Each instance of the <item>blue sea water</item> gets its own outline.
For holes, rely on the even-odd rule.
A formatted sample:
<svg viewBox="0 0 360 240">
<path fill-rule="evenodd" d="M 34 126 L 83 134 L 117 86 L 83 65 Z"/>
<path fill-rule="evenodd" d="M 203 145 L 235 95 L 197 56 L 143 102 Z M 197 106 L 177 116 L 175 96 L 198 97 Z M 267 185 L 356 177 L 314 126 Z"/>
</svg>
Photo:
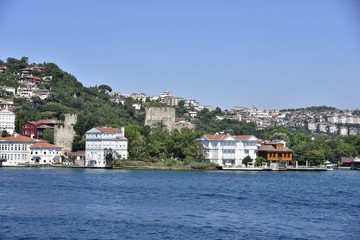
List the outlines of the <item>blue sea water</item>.
<svg viewBox="0 0 360 240">
<path fill-rule="evenodd" d="M 360 239 L 360 171 L 294 172 L 248 172 L 200 171 L 136 171 L 93 169 L 19 168 L 0 168 L 0 239 Z"/>
</svg>

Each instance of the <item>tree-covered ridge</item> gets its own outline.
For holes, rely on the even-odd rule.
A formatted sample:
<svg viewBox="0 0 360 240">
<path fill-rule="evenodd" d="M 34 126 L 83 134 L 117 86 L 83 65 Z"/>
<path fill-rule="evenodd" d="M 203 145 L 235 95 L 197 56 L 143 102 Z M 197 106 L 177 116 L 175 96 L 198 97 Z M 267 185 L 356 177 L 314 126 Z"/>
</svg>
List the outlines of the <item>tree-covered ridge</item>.
<svg viewBox="0 0 360 240">
<path fill-rule="evenodd" d="M 307 112 L 305 111 L 314 112 L 318 112 L 333 111 L 338 110 L 337 108 L 323 105 L 324 106 L 313 106 L 304 108 L 288 109 L 279 110 L 282 112 L 291 112 L 300 111 Z"/>
<path fill-rule="evenodd" d="M 91 87 L 86 87 L 77 81 L 76 77 L 64 71 L 54 63 L 28 64 L 28 58 L 24 57 L 19 60 L 9 57 L 6 62 L 0 60 L 0 67 L 5 66 L 6 70 L 0 74 L 0 86 L 12 86 L 16 88 L 22 84 L 18 82 L 21 77 L 19 73 L 20 69 L 43 67 L 45 71 L 31 71 L 32 75 L 42 78 L 39 87 L 50 90 L 50 96 L 43 100 L 34 96 L 31 101 L 13 96 L 4 96 L 13 98 L 16 106 L 16 131 L 20 133 L 20 128 L 26 121 L 44 119 L 56 119 L 63 120 L 66 113 L 77 113 L 78 119 L 75 128 L 77 135 L 74 140 L 73 150 L 84 150 L 84 133 L 91 128 L 100 126 L 115 127 L 125 126 L 125 135 L 129 140 L 129 157 L 136 160 L 174 158 L 189 161 L 193 159 L 202 159 L 203 150 L 198 143 L 197 139 L 204 134 L 224 133 L 234 135 L 254 135 L 260 139 L 283 139 L 288 142 L 288 146 L 294 150 L 294 159 L 302 163 L 306 160 L 310 160 L 314 163 L 330 160 L 340 160 L 341 157 L 360 156 L 360 136 L 338 137 L 283 128 L 270 127 L 263 130 L 257 130 L 255 123 L 240 122 L 236 120 L 226 119 L 219 120 L 218 116 L 225 116 L 219 107 L 214 112 L 207 109 L 199 111 L 195 119 L 188 118 L 188 112 L 195 110 L 185 108 L 182 100 L 176 108 L 176 118 L 186 118 L 197 126 L 194 130 L 186 129 L 170 133 L 163 127 L 159 126 L 151 130 L 148 126 L 144 126 L 145 107 L 156 106 L 164 106 L 164 104 L 157 101 L 152 101 L 148 99 L 140 110 L 135 110 L 132 105 L 139 102 L 131 98 L 124 98 L 124 104 L 115 104 L 110 101 L 111 86 L 103 85 Z M 335 109 L 330 107 L 321 106 L 303 109 L 323 111 Z M 46 133 L 50 140 L 52 133 Z"/>
</svg>

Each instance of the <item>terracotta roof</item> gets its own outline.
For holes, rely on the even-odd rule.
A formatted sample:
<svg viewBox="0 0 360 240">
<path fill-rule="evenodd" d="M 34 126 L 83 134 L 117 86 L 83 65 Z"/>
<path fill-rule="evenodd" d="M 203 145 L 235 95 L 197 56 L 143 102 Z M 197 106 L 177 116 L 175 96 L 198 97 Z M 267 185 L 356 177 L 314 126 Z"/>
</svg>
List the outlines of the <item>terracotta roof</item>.
<svg viewBox="0 0 360 240">
<path fill-rule="evenodd" d="M 3 141 L 6 142 L 35 142 L 40 140 L 36 139 L 20 135 L 17 136 L 13 136 L 2 138 L 0 138 L 0 141 L 3 142 Z"/>
<path fill-rule="evenodd" d="M 210 140 L 222 140 L 228 137 L 229 137 L 229 135 L 221 134 L 216 134 L 214 135 L 205 135 L 206 138 Z"/>
<path fill-rule="evenodd" d="M 58 146 L 45 142 L 40 142 L 36 143 L 29 148 L 34 149 L 52 149 L 57 148 L 62 149 L 62 147 Z"/>
<path fill-rule="evenodd" d="M 41 125 L 39 126 L 35 127 L 37 128 L 42 129 L 49 128 L 53 128 L 51 126 L 45 125 Z"/>
<path fill-rule="evenodd" d="M 120 132 L 120 129 L 118 128 L 103 128 L 97 127 L 96 129 L 104 133 L 107 133 Z"/>
<path fill-rule="evenodd" d="M 34 121 L 30 121 L 26 122 L 34 125 L 40 125 L 55 124 L 59 124 L 60 122 L 59 120 L 47 119 L 42 119 L 44 120 Z"/>
<path fill-rule="evenodd" d="M 239 140 L 246 140 L 250 138 L 251 137 L 253 136 L 251 135 L 238 135 L 234 137 Z"/>
</svg>

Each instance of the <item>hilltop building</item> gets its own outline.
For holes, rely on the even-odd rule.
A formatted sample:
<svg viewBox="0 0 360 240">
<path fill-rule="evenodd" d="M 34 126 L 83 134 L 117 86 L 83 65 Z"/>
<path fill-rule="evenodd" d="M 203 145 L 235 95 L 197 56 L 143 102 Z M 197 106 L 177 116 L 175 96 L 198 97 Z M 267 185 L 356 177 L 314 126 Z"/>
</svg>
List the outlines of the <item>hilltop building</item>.
<svg viewBox="0 0 360 240">
<path fill-rule="evenodd" d="M 125 132 L 124 128 L 103 128 L 97 127 L 91 129 L 85 133 L 86 142 L 85 149 L 85 166 L 90 167 L 106 167 L 112 164 L 109 162 L 115 159 L 127 159 L 128 155 L 128 141 L 125 137 Z"/>
<path fill-rule="evenodd" d="M 234 136 L 222 134 L 216 134 L 214 135 L 205 135 L 200 138 L 200 142 L 207 151 L 205 159 L 209 161 L 217 164 L 223 166 L 235 165 L 239 166 L 243 165 L 242 161 L 246 156 L 250 156 L 254 160 L 257 156 L 257 146 L 256 144 L 258 140 L 255 136 L 251 135 L 240 135 Z"/>
</svg>

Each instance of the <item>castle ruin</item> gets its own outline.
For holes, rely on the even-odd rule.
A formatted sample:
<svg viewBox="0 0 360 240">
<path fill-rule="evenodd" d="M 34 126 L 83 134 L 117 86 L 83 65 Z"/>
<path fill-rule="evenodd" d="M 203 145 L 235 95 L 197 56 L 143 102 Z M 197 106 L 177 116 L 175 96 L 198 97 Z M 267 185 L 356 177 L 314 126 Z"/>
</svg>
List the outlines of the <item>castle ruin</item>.
<svg viewBox="0 0 360 240">
<path fill-rule="evenodd" d="M 153 126 L 160 123 L 166 126 L 170 133 L 172 131 L 175 123 L 175 108 L 169 107 L 150 107 L 145 109 L 145 125 Z"/>
<path fill-rule="evenodd" d="M 77 119 L 77 115 L 75 114 L 65 114 L 65 119 L 63 125 L 59 125 L 54 127 L 54 143 L 55 145 L 63 147 L 63 151 L 67 152 L 71 152 L 73 140 L 76 134 L 74 128 L 75 123 L 76 125 Z"/>
</svg>

